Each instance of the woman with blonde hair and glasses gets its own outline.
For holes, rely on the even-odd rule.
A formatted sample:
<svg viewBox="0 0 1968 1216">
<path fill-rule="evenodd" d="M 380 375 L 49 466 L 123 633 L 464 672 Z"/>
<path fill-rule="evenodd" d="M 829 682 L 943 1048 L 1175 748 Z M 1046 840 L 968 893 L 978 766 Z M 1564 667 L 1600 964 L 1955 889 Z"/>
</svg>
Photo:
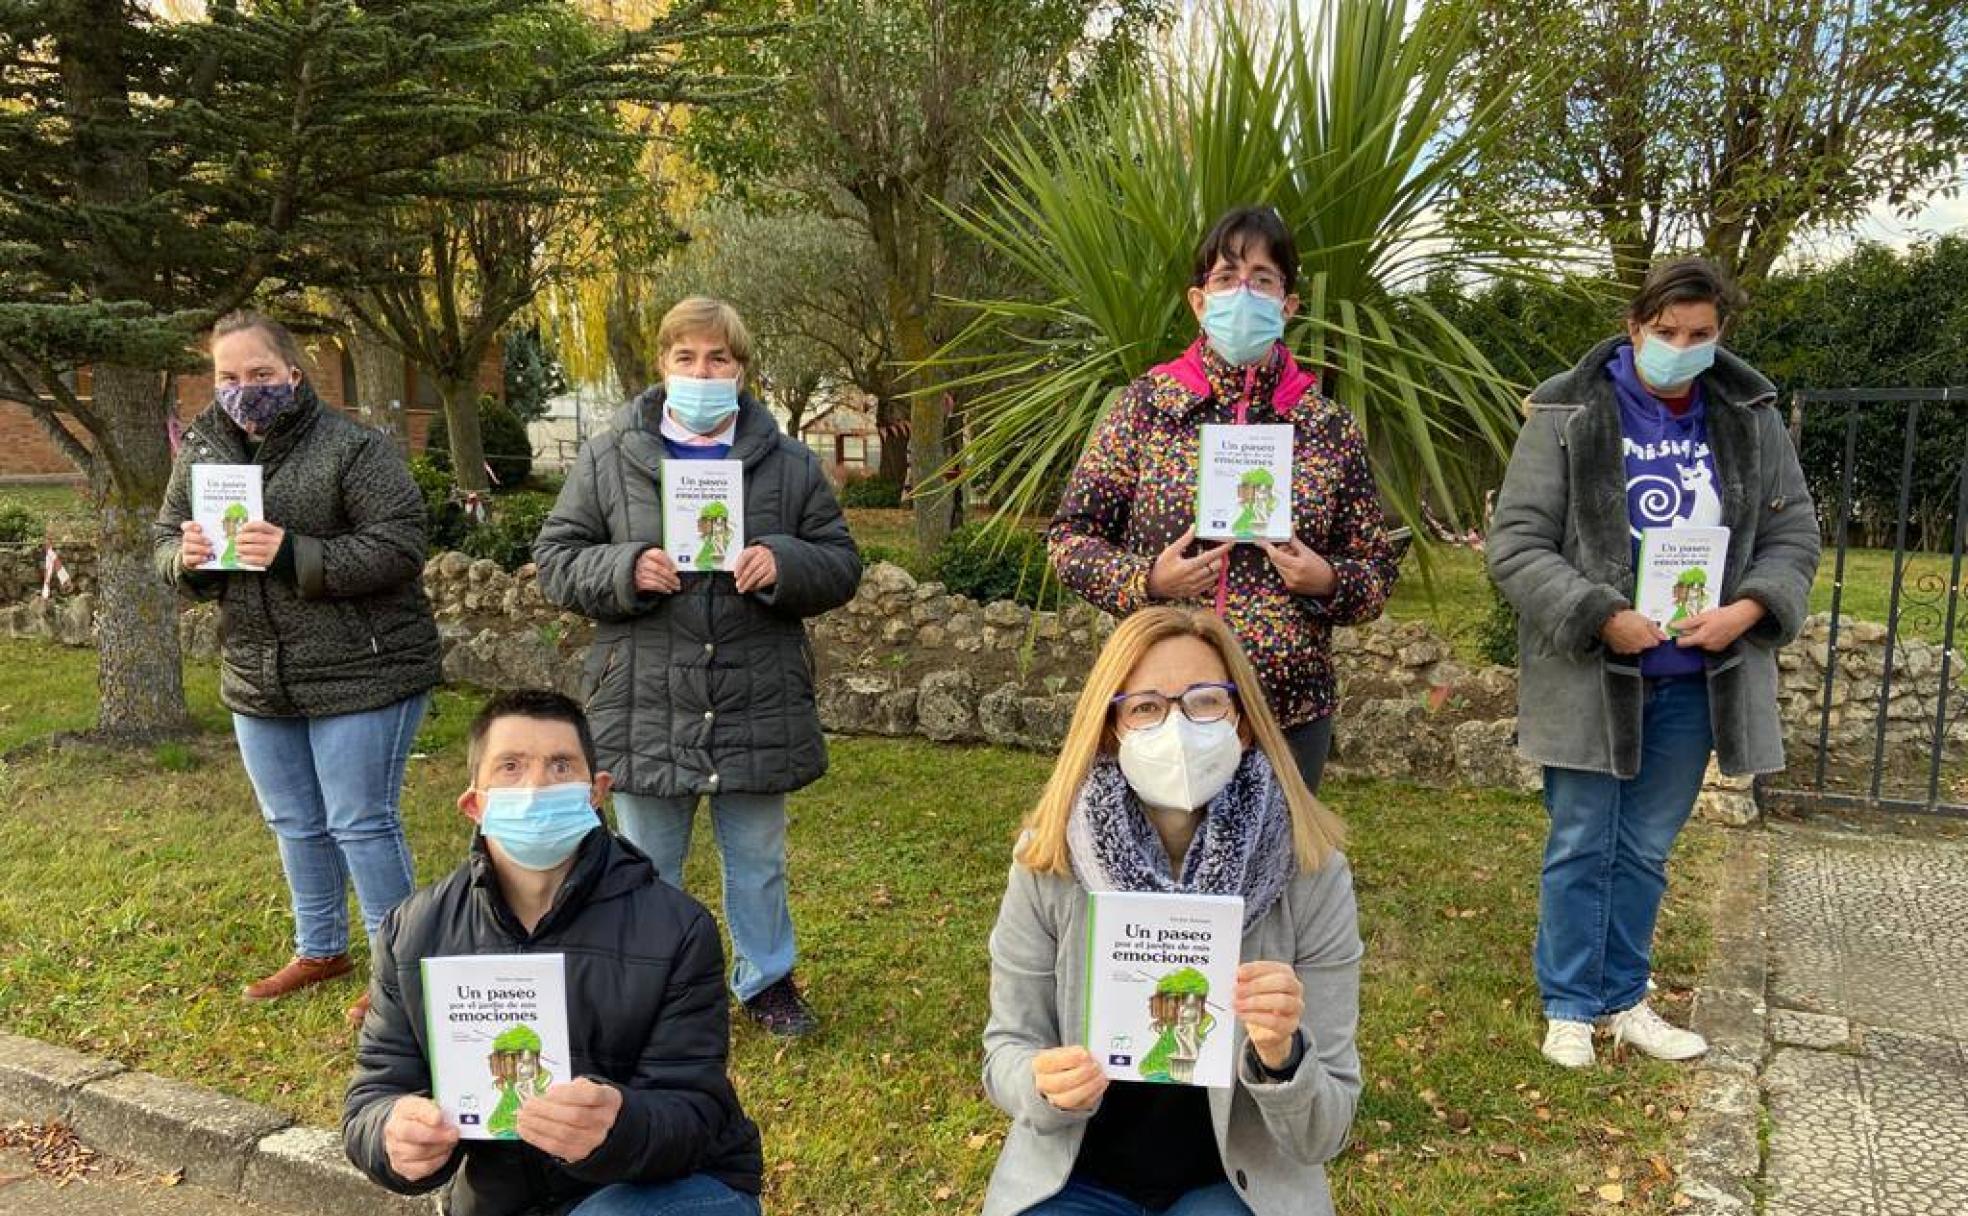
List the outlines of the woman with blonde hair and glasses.
<svg viewBox="0 0 1968 1216">
<path fill-rule="evenodd" d="M 985 1199 L 984 1216 L 1315 1216 L 1333 1211 L 1322 1166 L 1346 1145 L 1361 1082 L 1355 1039 L 1361 942 L 1340 824 L 1313 796 L 1229 626 L 1207 610 L 1161 605 L 1135 614 L 1119 625 L 1091 671 L 1051 778 L 1024 825 L 990 947 L 992 970 L 983 1080 L 992 1100 L 1014 1120 Z M 1085 934 L 1089 891 L 1235 895 L 1244 899 L 1244 936 L 1234 998 L 1236 1077 L 1229 1089 L 1110 1082 L 1082 1042 L 1088 962 Z"/>
</svg>

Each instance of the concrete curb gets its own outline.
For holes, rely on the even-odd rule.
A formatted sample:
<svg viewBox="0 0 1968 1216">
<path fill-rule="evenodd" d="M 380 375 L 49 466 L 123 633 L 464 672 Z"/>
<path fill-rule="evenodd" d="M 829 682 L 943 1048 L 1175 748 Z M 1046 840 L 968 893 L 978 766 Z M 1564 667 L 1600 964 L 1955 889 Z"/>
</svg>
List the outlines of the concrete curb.
<svg viewBox="0 0 1968 1216">
<path fill-rule="evenodd" d="M 1754 1216 L 1762 1170 L 1760 1074 L 1767 1056 L 1767 947 L 1765 919 L 1769 880 L 1770 848 L 1765 832 L 1750 828 L 1730 833 L 1712 913 L 1714 951 L 1693 1003 L 1690 1026 L 1708 1040 L 1711 1048 L 1696 1067 L 1687 1127 L 1678 1162 L 1679 1193 L 1689 1201 L 1675 1210 L 1712 1216 Z"/>
<path fill-rule="evenodd" d="M 0 1119 L 42 1122 L 59 1119 L 70 1123 L 83 1142 L 106 1154 L 162 1171 L 182 1170 L 187 1183 L 264 1208 L 300 1216 L 426 1216 L 439 1209 L 434 1198 L 399 1197 L 376 1186 L 346 1162 L 338 1135 L 326 1129 L 291 1125 L 291 1119 L 275 1110 L 32 1039 L 0 1032 Z"/>
</svg>

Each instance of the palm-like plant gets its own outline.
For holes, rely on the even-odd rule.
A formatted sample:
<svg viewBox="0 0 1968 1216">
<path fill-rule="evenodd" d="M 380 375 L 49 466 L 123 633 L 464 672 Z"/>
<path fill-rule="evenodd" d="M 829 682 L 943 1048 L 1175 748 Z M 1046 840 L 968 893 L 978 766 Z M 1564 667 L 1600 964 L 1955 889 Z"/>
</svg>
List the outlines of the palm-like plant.
<svg viewBox="0 0 1968 1216">
<path fill-rule="evenodd" d="M 1448 84 L 1469 30 L 1442 3 L 1427 6 L 1409 26 L 1406 0 L 1326 0 L 1309 19 L 1281 16 L 1266 22 L 1279 36 L 1259 39 L 1247 5 L 1213 9 L 1209 51 L 1000 144 L 989 190 L 978 205 L 953 218 L 970 236 L 1038 286 L 1029 298 L 961 301 L 975 313 L 965 331 L 931 365 L 943 388 L 965 391 L 970 431 L 960 473 L 1007 517 L 1047 510 L 1105 407 L 1129 380 L 1188 345 L 1197 331 L 1184 299 L 1195 245 L 1216 217 L 1237 204 L 1270 203 L 1299 237 L 1302 308 L 1287 340 L 1363 425 L 1388 506 L 1412 525 L 1428 512 L 1469 519 L 1514 429 L 1518 391 L 1455 326 L 1412 290 L 1442 270 L 1544 276 L 1561 262 L 1508 219 L 1450 227 L 1440 203 L 1483 136 L 1483 113 L 1460 114 Z"/>
</svg>

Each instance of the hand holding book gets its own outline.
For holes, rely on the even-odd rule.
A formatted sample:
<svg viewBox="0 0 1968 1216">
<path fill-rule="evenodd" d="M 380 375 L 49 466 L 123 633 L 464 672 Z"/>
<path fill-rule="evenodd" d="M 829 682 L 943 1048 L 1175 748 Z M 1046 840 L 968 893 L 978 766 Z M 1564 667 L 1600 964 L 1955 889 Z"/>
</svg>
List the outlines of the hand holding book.
<svg viewBox="0 0 1968 1216">
<path fill-rule="evenodd" d="M 1761 620 L 1767 611 L 1760 602 L 1749 599 L 1740 599 L 1720 608 L 1712 609 L 1684 618 L 1677 626 L 1676 643 L 1683 648 L 1698 648 L 1714 653 L 1725 651 L 1745 632 Z"/>
<path fill-rule="evenodd" d="M 1274 1071 L 1283 1069 L 1289 1062 L 1304 1010 L 1303 985 L 1291 966 L 1279 962 L 1259 961 L 1242 964 L 1238 969 L 1233 1008 L 1245 1028 L 1250 1044 L 1263 1064 Z"/>
<path fill-rule="evenodd" d="M 517 1120 L 518 1138 L 565 1162 L 580 1162 L 593 1154 L 605 1141 L 619 1115 L 623 1101 L 622 1092 L 614 1086 L 583 1077 L 553 1085 L 520 1108 Z"/>
</svg>

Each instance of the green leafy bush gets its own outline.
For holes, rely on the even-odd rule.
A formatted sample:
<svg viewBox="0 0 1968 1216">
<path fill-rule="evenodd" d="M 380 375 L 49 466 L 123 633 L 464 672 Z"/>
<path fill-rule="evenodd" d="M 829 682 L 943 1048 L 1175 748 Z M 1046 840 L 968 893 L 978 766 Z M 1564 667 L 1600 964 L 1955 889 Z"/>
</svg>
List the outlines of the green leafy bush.
<svg viewBox="0 0 1968 1216">
<path fill-rule="evenodd" d="M 919 580 L 926 580 L 933 577 L 934 562 L 923 560 L 914 548 L 876 543 L 859 543 L 858 547 L 865 568 L 870 568 L 880 562 L 888 562 L 901 567 Z"/>
<path fill-rule="evenodd" d="M 1492 584 L 1490 591 L 1492 601 L 1489 613 L 1479 624 L 1477 642 L 1482 656 L 1489 662 L 1515 668 L 1519 660 L 1517 628 L 1518 618 L 1514 608 Z"/>
<path fill-rule="evenodd" d="M 458 547 L 471 557 L 491 559 L 508 571 L 514 571 L 531 561 L 531 547 L 555 501 L 555 496 L 527 491 L 494 497 L 490 505 L 491 517 L 487 522 L 470 528 Z"/>
<path fill-rule="evenodd" d="M 841 488 L 839 499 L 843 508 L 864 509 L 896 509 L 902 506 L 902 488 L 899 482 L 877 476 L 848 479 Z"/>
<path fill-rule="evenodd" d="M 23 503 L 0 501 L 0 542 L 13 543 L 29 543 L 41 540 L 45 533 L 45 521 Z"/>
<path fill-rule="evenodd" d="M 952 533 L 935 555 L 932 574 L 952 593 L 965 595 L 982 602 L 1007 599 L 1035 608 L 1057 608 L 1064 599 L 1063 591 L 1050 571 L 1043 539 L 1031 530 L 1003 526 L 987 521 L 965 525 Z"/>
<path fill-rule="evenodd" d="M 500 488 L 520 487 L 530 475 L 533 459 L 525 424 L 508 407 L 488 396 L 480 398 L 479 409 L 482 445 L 493 476 Z M 441 411 L 434 419 L 429 431 L 424 455 L 436 469 L 451 472 L 451 457 L 448 444 L 448 422 Z"/>
<path fill-rule="evenodd" d="M 458 549 L 471 525 L 461 504 L 456 497 L 455 480 L 447 470 L 438 467 L 425 455 L 410 458 L 409 468 L 424 500 L 427 520 L 427 544 L 432 553 Z"/>
</svg>

